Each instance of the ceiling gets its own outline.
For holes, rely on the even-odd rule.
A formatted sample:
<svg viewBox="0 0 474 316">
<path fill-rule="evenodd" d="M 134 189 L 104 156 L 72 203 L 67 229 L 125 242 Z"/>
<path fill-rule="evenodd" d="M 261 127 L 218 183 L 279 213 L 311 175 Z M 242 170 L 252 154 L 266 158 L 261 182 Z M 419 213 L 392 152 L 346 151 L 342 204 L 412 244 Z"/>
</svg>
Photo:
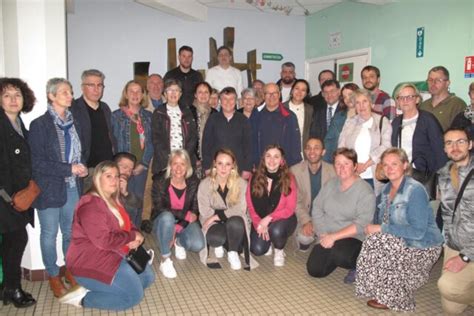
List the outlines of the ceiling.
<svg viewBox="0 0 474 316">
<path fill-rule="evenodd" d="M 203 21 L 207 20 L 207 8 L 215 8 L 231 10 L 237 10 L 253 12 L 261 12 L 271 14 L 298 16 L 310 15 L 314 13 L 340 3 L 345 2 L 352 2 L 379 5 L 384 5 L 398 0 L 134 0 L 137 2 L 185 19 L 192 20 L 198 20 Z"/>
</svg>

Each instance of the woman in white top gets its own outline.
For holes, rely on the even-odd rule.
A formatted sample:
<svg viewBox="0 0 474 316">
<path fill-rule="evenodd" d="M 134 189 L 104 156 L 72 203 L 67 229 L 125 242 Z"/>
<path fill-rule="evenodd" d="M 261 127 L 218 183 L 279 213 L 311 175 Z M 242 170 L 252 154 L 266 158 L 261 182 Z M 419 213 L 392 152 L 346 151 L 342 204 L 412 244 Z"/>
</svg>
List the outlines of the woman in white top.
<svg viewBox="0 0 474 316">
<path fill-rule="evenodd" d="M 370 92 L 364 89 L 359 89 L 352 94 L 352 101 L 355 105 L 357 114 L 345 122 L 344 126 L 339 138 L 338 147 L 345 147 L 354 149 L 357 153 L 358 159 L 357 173 L 375 189 L 376 195 L 380 190 L 382 184 L 374 178 L 376 165 L 379 161 L 380 157 L 385 150 L 391 147 L 391 140 L 392 128 L 388 119 L 372 112 L 372 104 Z"/>
</svg>

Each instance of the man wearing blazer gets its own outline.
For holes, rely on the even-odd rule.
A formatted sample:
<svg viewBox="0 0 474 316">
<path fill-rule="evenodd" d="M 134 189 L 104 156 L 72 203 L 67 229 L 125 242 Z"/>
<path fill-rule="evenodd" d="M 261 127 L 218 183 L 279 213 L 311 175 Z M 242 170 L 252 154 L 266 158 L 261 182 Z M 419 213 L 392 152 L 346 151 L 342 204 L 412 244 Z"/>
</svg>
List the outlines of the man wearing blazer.
<svg viewBox="0 0 474 316">
<path fill-rule="evenodd" d="M 324 139 L 329 128 L 332 119 L 335 113 L 341 110 L 340 99 L 341 92 L 340 91 L 340 85 L 338 81 L 330 79 L 325 81 L 322 85 L 322 96 L 324 97 L 325 103 L 321 106 L 314 109 L 314 116 L 312 126 L 310 132 L 310 136 L 315 137 L 320 139 Z"/>
<path fill-rule="evenodd" d="M 298 223 L 296 233 L 296 237 L 300 251 L 304 251 L 308 250 L 311 244 L 315 239 L 315 233 L 312 221 L 311 211 L 313 202 L 323 185 L 330 179 L 336 176 L 334 169 L 332 165 L 323 161 L 322 158 L 325 153 L 324 144 L 322 140 L 318 138 L 310 137 L 306 143 L 304 149 L 305 160 L 291 167 L 291 171 L 294 175 L 297 182 L 298 191 L 297 196 L 297 203 L 296 212 Z"/>
</svg>

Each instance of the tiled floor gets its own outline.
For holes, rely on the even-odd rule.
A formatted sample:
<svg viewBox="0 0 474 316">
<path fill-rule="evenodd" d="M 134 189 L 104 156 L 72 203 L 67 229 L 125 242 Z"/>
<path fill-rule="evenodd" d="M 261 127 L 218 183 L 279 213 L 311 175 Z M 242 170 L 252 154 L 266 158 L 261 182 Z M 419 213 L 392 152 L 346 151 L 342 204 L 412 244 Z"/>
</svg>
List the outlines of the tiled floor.
<svg viewBox="0 0 474 316">
<path fill-rule="evenodd" d="M 175 280 L 166 279 L 159 273 L 157 260 L 154 264 L 154 269 L 157 274 L 157 279 L 153 286 L 146 291 L 145 298 L 141 304 L 130 310 L 118 313 L 88 309 L 82 309 L 59 304 L 50 291 L 47 282 L 24 282 L 24 288 L 35 296 L 39 302 L 34 306 L 27 309 L 17 309 L 11 306 L 0 306 L 0 315 L 166 315 L 194 314 L 227 315 L 231 314 L 240 315 L 296 314 L 301 315 L 394 315 L 398 313 L 376 311 L 366 306 L 366 301 L 355 298 L 353 286 L 344 284 L 342 280 L 347 271 L 339 269 L 325 279 L 313 279 L 307 275 L 305 265 L 308 254 L 295 251 L 292 242 L 288 242 L 286 264 L 283 268 L 274 268 L 272 257 L 258 257 L 260 267 L 252 271 L 231 271 L 226 259 L 221 259 L 223 270 L 211 270 L 201 264 L 197 254 L 188 253 L 188 259 L 182 261 L 174 260 L 178 276 Z M 434 267 L 429 283 L 417 292 L 417 307 L 415 315 L 442 315 L 439 294 L 435 283 L 440 274 L 441 260 Z M 474 315 L 474 308 L 470 307 L 463 315 Z M 156 249 L 150 235 L 147 241 Z"/>
</svg>

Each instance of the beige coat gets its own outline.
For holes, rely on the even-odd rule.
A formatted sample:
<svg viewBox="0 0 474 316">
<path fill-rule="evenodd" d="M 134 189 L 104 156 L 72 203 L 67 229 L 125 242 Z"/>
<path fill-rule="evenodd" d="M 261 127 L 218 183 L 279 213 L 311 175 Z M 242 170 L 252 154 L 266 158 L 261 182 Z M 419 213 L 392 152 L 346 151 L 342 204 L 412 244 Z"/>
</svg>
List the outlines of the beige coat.
<svg viewBox="0 0 474 316">
<path fill-rule="evenodd" d="M 215 210 L 223 209 L 227 217 L 240 216 L 244 221 L 246 228 L 246 232 L 249 245 L 250 245 L 250 240 L 249 236 L 250 232 L 250 227 L 247 212 L 247 206 L 245 197 L 247 182 L 240 178 L 239 177 L 240 193 L 239 202 L 231 207 L 228 207 L 217 191 L 217 187 L 212 184 L 211 179 L 208 177 L 201 181 L 198 191 L 199 218 L 202 225 L 211 217 L 215 214 Z M 207 245 L 199 253 L 202 264 L 208 264 L 208 256 Z M 250 255 L 250 266 L 252 270 L 257 267 L 258 263 Z M 203 233 L 206 237 L 207 230 L 203 228 Z"/>
<path fill-rule="evenodd" d="M 310 215 L 310 211 L 312 203 L 311 196 L 311 187 L 309 171 L 309 163 L 305 160 L 291 167 L 291 171 L 294 175 L 297 183 L 298 189 L 297 199 L 296 214 L 298 221 L 298 231 L 300 227 L 308 222 L 312 222 L 312 218 Z M 335 171 L 333 165 L 322 161 L 321 168 L 321 187 L 330 179 L 336 176 Z"/>
<path fill-rule="evenodd" d="M 382 126 L 381 131 L 379 126 L 381 117 L 380 114 L 372 113 L 373 121 L 372 127 L 370 129 L 371 144 L 370 151 L 370 158 L 375 163 L 371 166 L 373 175 L 375 176 L 376 166 L 379 161 L 382 154 L 385 150 L 391 147 L 391 141 L 392 127 L 388 119 L 384 117 L 382 120 Z M 346 121 L 339 137 L 338 147 L 345 147 L 354 149 L 355 143 L 364 122 L 358 115 L 357 115 Z M 377 196 L 383 184 L 374 178 L 375 192 Z"/>
</svg>

